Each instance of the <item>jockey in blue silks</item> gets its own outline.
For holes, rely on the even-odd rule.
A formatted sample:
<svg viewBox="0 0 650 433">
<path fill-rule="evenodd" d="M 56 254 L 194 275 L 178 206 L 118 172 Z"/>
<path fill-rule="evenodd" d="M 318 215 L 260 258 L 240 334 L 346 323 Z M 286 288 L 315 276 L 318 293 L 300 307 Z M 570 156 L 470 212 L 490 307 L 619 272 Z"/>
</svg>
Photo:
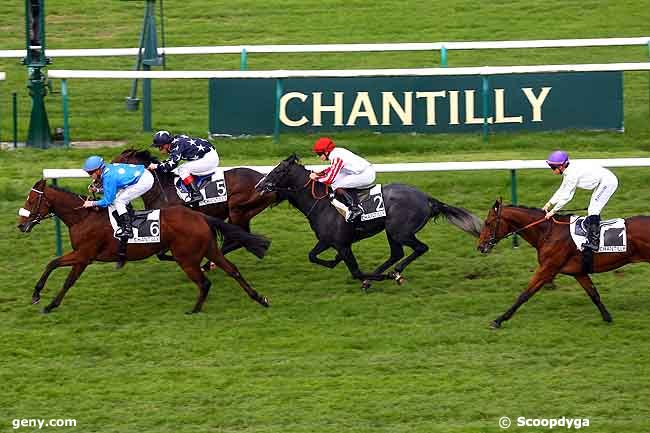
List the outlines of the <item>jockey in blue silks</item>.
<svg viewBox="0 0 650 433">
<path fill-rule="evenodd" d="M 125 164 L 114 163 L 106 165 L 100 156 L 92 156 L 85 160 L 83 168 L 92 178 L 94 183 L 101 183 L 103 191 L 103 198 L 97 201 L 84 201 L 83 208 L 98 207 L 108 207 L 109 212 L 113 214 L 120 228 L 117 235 L 120 239 L 120 247 L 118 267 L 123 266 L 126 255 L 126 245 L 129 238 L 133 237 L 133 231 L 131 217 L 127 211 L 127 207 L 131 201 L 144 194 L 152 187 L 154 179 L 152 175 L 143 165 Z"/>
</svg>

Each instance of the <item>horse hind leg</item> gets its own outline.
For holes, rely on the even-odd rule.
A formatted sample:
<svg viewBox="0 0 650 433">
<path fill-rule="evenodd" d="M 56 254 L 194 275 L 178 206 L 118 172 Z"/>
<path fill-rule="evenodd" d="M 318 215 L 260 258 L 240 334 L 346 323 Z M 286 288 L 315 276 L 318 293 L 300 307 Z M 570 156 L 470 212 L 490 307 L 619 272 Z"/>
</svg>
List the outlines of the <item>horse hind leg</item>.
<svg viewBox="0 0 650 433">
<path fill-rule="evenodd" d="M 207 257 L 210 261 L 223 270 L 230 276 L 237 281 L 250 298 L 254 300 L 264 307 L 269 307 L 270 303 L 267 297 L 260 294 L 252 288 L 248 282 L 242 276 L 235 265 L 227 259 L 226 259 L 221 250 L 218 249 L 215 243 Z"/>
<path fill-rule="evenodd" d="M 576 275 L 575 278 L 583 288 L 600 312 L 602 317 L 604 321 L 608 322 L 612 322 L 612 318 L 610 314 L 602 302 L 599 293 L 593 283 L 589 275 L 583 274 L 581 275 Z"/>
<path fill-rule="evenodd" d="M 192 310 L 187 312 L 187 314 L 193 314 L 201 312 L 203 306 L 207 298 L 211 285 L 210 281 L 203 273 L 198 263 L 180 263 L 181 267 L 188 277 L 190 279 L 196 284 L 199 290 L 196 302 Z"/>
<path fill-rule="evenodd" d="M 389 235 L 386 236 L 388 240 L 390 248 L 390 256 L 384 263 L 377 267 L 374 271 L 375 274 L 380 274 L 387 270 L 391 266 L 398 261 L 404 257 L 404 251 L 403 246 Z"/>
<path fill-rule="evenodd" d="M 412 262 L 422 255 L 426 253 L 429 249 L 427 245 L 420 241 L 413 235 L 412 235 L 402 243 L 413 249 L 413 252 L 396 265 L 395 268 L 396 273 L 400 273 Z"/>
</svg>

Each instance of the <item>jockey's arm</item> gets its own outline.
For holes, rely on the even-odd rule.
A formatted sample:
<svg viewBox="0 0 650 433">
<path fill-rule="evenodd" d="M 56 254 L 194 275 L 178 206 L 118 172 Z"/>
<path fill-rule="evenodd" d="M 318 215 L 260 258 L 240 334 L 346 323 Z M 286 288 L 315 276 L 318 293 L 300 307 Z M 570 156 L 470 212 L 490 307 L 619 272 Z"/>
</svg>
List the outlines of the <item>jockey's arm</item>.
<svg viewBox="0 0 650 433">
<path fill-rule="evenodd" d="M 168 172 L 172 170 L 177 167 L 178 163 L 181 161 L 182 157 L 180 149 L 180 146 L 175 148 L 171 151 L 168 159 L 164 161 L 157 165 L 157 170 L 164 172 Z"/>
<path fill-rule="evenodd" d="M 570 202 L 574 195 L 577 187 L 577 183 L 578 179 L 572 176 L 568 176 L 564 178 L 562 183 L 560 187 L 548 202 L 555 205 L 552 209 L 554 213 L 558 211 L 569 202 Z"/>
<path fill-rule="evenodd" d="M 103 180 L 103 192 L 104 190 L 103 196 L 100 200 L 95 202 L 95 205 L 101 207 L 107 207 L 112 204 L 115 199 L 117 192 L 117 187 L 116 183 L 112 177 L 104 177 Z"/>
<path fill-rule="evenodd" d="M 323 170 L 324 176 L 319 176 L 318 180 L 323 183 L 329 185 L 333 183 L 343 166 L 343 160 L 338 158 L 334 158 L 331 162 L 331 166 Z"/>
</svg>

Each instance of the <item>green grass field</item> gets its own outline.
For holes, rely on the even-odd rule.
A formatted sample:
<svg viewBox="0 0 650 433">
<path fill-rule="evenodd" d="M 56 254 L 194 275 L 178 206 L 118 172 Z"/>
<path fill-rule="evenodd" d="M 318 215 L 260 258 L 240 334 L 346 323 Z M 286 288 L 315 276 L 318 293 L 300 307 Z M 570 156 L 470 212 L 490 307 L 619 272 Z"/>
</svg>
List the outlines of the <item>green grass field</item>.
<svg viewBox="0 0 650 433">
<path fill-rule="evenodd" d="M 43 315 L 29 303 L 34 284 L 54 254 L 54 226 L 48 220 L 26 235 L 16 230 L 16 213 L 44 168 L 76 168 L 93 152 L 111 158 L 123 148 L 4 151 L 0 153 L 0 376 L 0 432 L 13 431 L 11 420 L 29 418 L 74 418 L 78 425 L 40 431 L 129 432 L 480 433 L 499 432 L 498 418 L 589 418 L 591 433 L 647 433 L 650 429 L 650 366 L 649 267 L 641 264 L 593 277 L 615 322 L 608 326 L 574 279 L 558 276 L 555 288 L 542 290 L 498 331 L 488 330 L 488 323 L 510 306 L 535 269 L 535 251 L 526 244 L 514 250 L 507 240 L 486 257 L 476 252 L 476 240 L 441 220 L 428 225 L 419 236 L 432 249 L 404 272 L 408 284 L 378 283 L 365 295 L 342 265 L 332 271 L 309 263 L 306 255 L 316 242 L 305 218 L 285 202 L 253 219 L 253 229 L 274 241 L 263 261 L 241 251 L 230 257 L 257 290 L 270 298 L 273 306 L 266 310 L 249 300 L 236 283 L 217 271 L 210 275 L 213 287 L 202 315 L 185 316 L 195 299 L 196 289 L 174 264 L 152 260 L 130 263 L 121 272 L 100 263 L 89 267 L 54 314 Z M 478 5 L 474 2 L 328 1 L 208 2 L 166 2 L 168 46 L 291 43 L 408 42 L 641 36 L 646 33 L 648 2 L 503 2 Z M 625 73 L 625 133 L 575 132 L 493 135 L 486 144 L 479 135 L 377 135 L 366 133 L 337 134 L 337 141 L 378 163 L 544 158 L 552 148 L 566 148 L 574 158 L 650 157 L 650 128 L 648 124 L 648 73 Z M 137 42 L 143 2 L 47 0 L 49 48 L 133 47 Z M 71 83 L 73 140 L 124 140 L 133 146 L 145 147 L 151 136 L 140 131 L 140 114 L 123 112 L 130 83 L 88 80 Z M 378 181 L 411 183 L 446 203 L 465 207 L 483 218 L 497 196 L 510 197 L 510 175 L 504 171 L 380 174 Z M 451 53 L 450 65 L 574 63 L 647 60 L 647 47 L 567 50 L 519 50 Z M 156 83 L 154 126 L 203 135 L 207 126 L 207 83 L 197 82 Z M 250 68 L 421 67 L 439 63 L 438 54 L 252 56 Z M 267 137 L 216 141 L 224 165 L 272 164 L 296 150 L 308 164 L 318 161 L 308 153 L 314 136 L 286 134 L 277 144 Z M 621 187 L 606 209 L 605 218 L 650 213 L 647 168 L 615 169 Z M 22 66 L 2 58 L 0 69 L 8 73 L 8 81 L 0 84 L 1 139 L 10 137 L 9 91 L 20 92 L 21 134 L 25 134 L 29 110 Z M 541 207 L 561 181 L 546 170 L 518 171 L 519 203 Z M 0 4 L 0 49 L 23 48 L 22 4 Z M 170 69 L 238 69 L 237 56 L 168 58 Z M 362 269 L 372 269 L 389 255 L 385 236 L 381 234 L 354 247 Z M 135 59 L 55 59 L 55 68 L 131 69 Z M 67 270 L 56 270 L 42 293 L 45 304 L 63 284 Z M 56 94 L 47 100 L 53 127 L 61 123 L 60 100 Z M 85 182 L 64 179 L 63 185 L 82 193 Z M 572 203 L 582 208 L 590 195 L 580 190 Z M 512 427 L 507 431 L 542 432 L 548 428 Z"/>
</svg>

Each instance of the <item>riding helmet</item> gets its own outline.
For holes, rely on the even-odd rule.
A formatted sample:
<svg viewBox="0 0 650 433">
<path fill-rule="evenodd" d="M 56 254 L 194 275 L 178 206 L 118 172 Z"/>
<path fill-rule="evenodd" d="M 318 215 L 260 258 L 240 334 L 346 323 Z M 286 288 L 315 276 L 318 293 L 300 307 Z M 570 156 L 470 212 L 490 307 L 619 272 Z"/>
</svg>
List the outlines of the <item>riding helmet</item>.
<svg viewBox="0 0 650 433">
<path fill-rule="evenodd" d="M 165 130 L 163 130 L 156 132 L 154 136 L 152 146 L 155 147 L 159 147 L 163 145 L 171 143 L 173 140 L 173 138 L 169 132 Z"/>
<path fill-rule="evenodd" d="M 551 153 L 546 161 L 548 165 L 553 166 L 559 166 L 563 165 L 569 161 L 569 157 L 567 152 L 559 150 L 556 150 Z"/>
<path fill-rule="evenodd" d="M 335 143 L 331 139 L 327 137 L 322 137 L 315 141 L 313 148 L 314 152 L 318 154 L 329 153 L 336 147 Z"/>
<path fill-rule="evenodd" d="M 104 167 L 104 159 L 99 156 L 95 155 L 87 158 L 84 163 L 83 170 L 87 172 L 91 172 Z"/>
</svg>

